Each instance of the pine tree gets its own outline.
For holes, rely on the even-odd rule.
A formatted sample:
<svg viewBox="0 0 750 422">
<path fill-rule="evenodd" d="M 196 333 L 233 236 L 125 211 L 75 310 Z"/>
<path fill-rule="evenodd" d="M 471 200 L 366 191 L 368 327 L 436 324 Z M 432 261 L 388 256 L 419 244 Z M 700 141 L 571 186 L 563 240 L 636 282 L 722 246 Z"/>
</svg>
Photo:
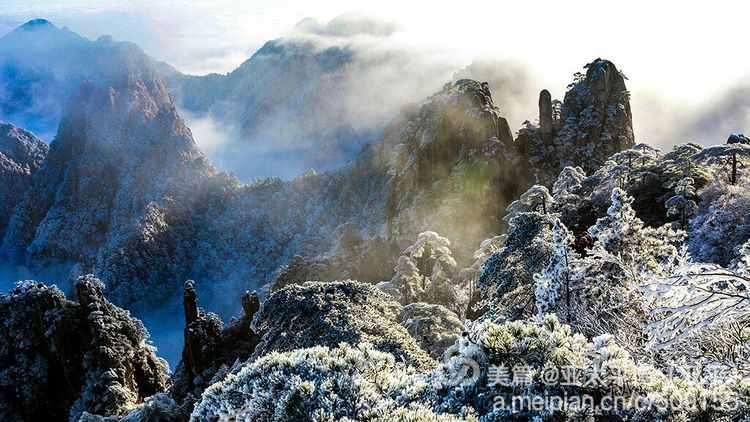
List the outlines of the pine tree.
<svg viewBox="0 0 750 422">
<path fill-rule="evenodd" d="M 641 280 L 644 275 L 660 271 L 663 266 L 676 256 L 677 252 L 675 245 L 682 241 L 685 236 L 684 232 L 674 230 L 666 226 L 657 228 L 645 227 L 643 222 L 636 215 L 631 205 L 634 199 L 621 189 L 616 188 L 612 191 L 611 204 L 607 212 L 607 216 L 599 219 L 587 232 L 595 239 L 595 243 L 592 254 L 619 267 L 623 271 L 624 275 L 634 281 Z"/>
<path fill-rule="evenodd" d="M 564 299 L 568 322 L 572 320 L 571 311 L 571 290 L 572 266 L 579 256 L 571 247 L 574 239 L 570 232 L 560 220 L 556 219 L 552 229 L 553 252 L 546 266 L 542 272 L 534 274 L 536 286 L 535 294 L 538 313 L 540 317 L 554 309 L 561 295 Z"/>
<path fill-rule="evenodd" d="M 506 209 L 507 215 L 502 219 L 506 222 L 508 222 L 519 213 L 524 212 L 539 212 L 546 214 L 551 211 L 551 208 L 555 201 L 545 186 L 539 185 L 534 185 L 521 195 L 519 199 L 512 202 Z"/>
<path fill-rule="evenodd" d="M 682 228 L 687 229 L 689 218 L 693 216 L 698 210 L 698 206 L 694 199 L 696 196 L 696 191 L 694 186 L 695 180 L 691 177 L 684 177 L 679 181 L 675 187 L 675 195 L 669 198 L 665 204 L 668 216 L 678 216 Z"/>
<path fill-rule="evenodd" d="M 407 304 L 417 302 L 423 302 L 443 304 L 451 309 L 456 309 L 457 303 L 457 288 L 454 283 L 454 273 L 457 265 L 450 249 L 450 240 L 430 230 L 419 234 L 416 242 L 404 250 L 394 269 L 395 274 L 392 280 L 393 285 L 397 286 L 402 296 L 402 303 Z"/>
<path fill-rule="evenodd" d="M 744 244 L 740 256 L 728 269 L 718 265 L 693 262 L 685 250 L 671 273 L 661 277 L 652 277 L 644 287 L 646 297 L 654 306 L 652 313 L 654 320 L 647 328 L 650 339 L 649 346 L 654 349 L 660 349 L 672 346 L 686 339 L 695 337 L 706 331 L 725 323 L 750 322 L 750 281 L 747 264 L 750 260 L 746 254 L 750 251 L 750 245 Z"/>
<path fill-rule="evenodd" d="M 585 172 L 579 167 L 566 166 L 561 172 L 553 186 L 553 195 L 555 199 L 568 194 L 571 189 L 579 185 L 586 177 Z"/>
</svg>

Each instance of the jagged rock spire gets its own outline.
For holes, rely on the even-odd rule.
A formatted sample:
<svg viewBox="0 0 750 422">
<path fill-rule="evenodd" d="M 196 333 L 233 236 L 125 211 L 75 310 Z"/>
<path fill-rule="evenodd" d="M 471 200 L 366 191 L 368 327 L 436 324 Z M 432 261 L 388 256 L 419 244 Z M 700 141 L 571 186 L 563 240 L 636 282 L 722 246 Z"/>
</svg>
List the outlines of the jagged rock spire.
<svg viewBox="0 0 750 422">
<path fill-rule="evenodd" d="M 550 92 L 545 89 L 540 92 L 539 99 L 539 121 L 541 133 L 546 142 L 550 142 L 553 134 L 553 119 L 552 100 Z"/>
<path fill-rule="evenodd" d="M 630 104 L 630 95 L 625 84 L 625 77 L 612 62 L 598 58 L 585 66 L 586 74 L 577 73 L 573 82 L 566 93 L 558 117 L 549 91 L 542 90 L 539 97 L 539 128 L 531 125 L 521 129 L 516 144 L 518 149 L 526 158 L 531 165 L 534 180 L 548 184 L 553 180 L 565 166 L 579 166 L 589 173 L 600 167 L 611 155 L 630 148 L 635 145 Z"/>
<path fill-rule="evenodd" d="M 236 362 L 245 360 L 252 354 L 261 338 L 250 328 L 253 318 L 260 308 L 260 300 L 256 292 L 246 291 L 241 297 L 243 312 L 239 318 L 233 319 L 229 325 L 225 327 L 217 315 L 198 308 L 195 284 L 191 279 L 184 284 L 184 303 L 186 322 L 184 330 L 184 341 L 182 357 L 174 376 L 174 384 L 170 390 L 171 396 L 179 402 L 184 402 L 190 405 L 199 398 L 204 389 L 212 383 L 212 378 Z"/>
<path fill-rule="evenodd" d="M 185 315 L 185 320 L 186 326 L 193 322 L 197 320 L 198 316 L 197 295 L 195 290 L 194 281 L 190 280 L 187 280 L 184 285 L 183 302 L 184 311 Z"/>
<path fill-rule="evenodd" d="M 251 320 L 255 314 L 259 311 L 260 307 L 260 301 L 259 297 L 255 291 L 251 292 L 247 290 L 242 296 L 242 300 L 243 316 Z"/>
</svg>

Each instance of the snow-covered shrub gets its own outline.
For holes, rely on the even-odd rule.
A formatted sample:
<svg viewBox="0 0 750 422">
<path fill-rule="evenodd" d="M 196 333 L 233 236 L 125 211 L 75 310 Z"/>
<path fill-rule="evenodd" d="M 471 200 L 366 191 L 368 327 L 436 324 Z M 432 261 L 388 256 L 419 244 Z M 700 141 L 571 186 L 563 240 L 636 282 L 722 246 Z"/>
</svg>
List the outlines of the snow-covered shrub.
<svg viewBox="0 0 750 422">
<path fill-rule="evenodd" d="M 464 314 L 459 313 L 460 316 L 469 318 L 479 312 L 482 305 L 481 296 L 481 291 L 477 288 L 477 284 L 486 263 L 489 258 L 504 247 L 508 234 L 504 234 L 483 240 L 479 248 L 474 253 L 472 257 L 474 260 L 471 265 L 463 269 L 459 272 L 458 277 L 460 284 L 459 296 L 458 301 Z"/>
<path fill-rule="evenodd" d="M 447 348 L 453 345 L 463 330 L 463 323 L 456 314 L 441 305 L 421 303 L 412 303 L 404 307 L 400 317 L 401 325 L 405 327 L 409 334 L 416 339 L 419 345 L 435 359 L 439 360 Z"/>
<path fill-rule="evenodd" d="M 650 349 L 663 352 L 673 360 L 687 360 L 692 367 L 697 367 L 702 371 L 720 368 L 750 375 L 750 281 L 748 277 L 747 254 L 727 269 L 718 265 L 692 262 L 688 255 L 684 253 L 672 272 L 662 277 L 654 277 L 644 288 L 647 300 L 651 303 L 653 319 L 647 328 Z M 747 253 L 747 248 L 743 248 L 743 253 Z"/>
<path fill-rule="evenodd" d="M 703 147 L 697 144 L 689 143 L 675 145 L 672 150 L 663 157 L 659 164 L 660 171 L 664 174 L 664 183 L 665 187 L 670 188 L 677 184 L 683 177 L 689 177 L 693 178 L 697 185 L 702 186 L 708 180 L 710 180 L 710 171 L 703 165 L 700 164 L 704 160 L 696 159 L 696 154 L 703 153 Z"/>
<path fill-rule="evenodd" d="M 596 241 L 592 253 L 596 258 L 618 266 L 624 276 L 636 282 L 640 280 L 644 274 L 658 272 L 672 261 L 677 254 L 677 246 L 684 238 L 684 233 L 665 226 L 657 228 L 645 227 L 642 221 L 637 218 L 632 206 L 633 198 L 621 189 L 614 189 L 611 198 L 611 204 L 607 212 L 607 216 L 600 219 L 587 231 Z"/>
<path fill-rule="evenodd" d="M 109 417 L 94 415 L 84 412 L 76 422 L 184 422 L 188 417 L 189 411 L 180 406 L 170 397 L 164 393 L 158 393 L 144 400 L 144 402 L 126 415 L 120 418 L 116 417 Z"/>
<path fill-rule="evenodd" d="M 427 285 L 427 280 L 420 272 L 415 262 L 408 256 L 403 255 L 398 258 L 397 264 L 394 269 L 394 276 L 389 284 L 399 293 L 398 297 L 402 303 L 412 303 L 426 297 Z"/>
<path fill-rule="evenodd" d="M 342 342 L 353 344 L 368 342 L 377 350 L 390 353 L 399 359 L 419 368 L 431 368 L 435 363 L 400 324 L 401 305 L 373 286 L 355 281 L 335 282 L 309 282 L 302 285 L 291 285 L 272 294 L 255 316 L 252 329 L 262 337 L 252 357 L 256 358 L 272 352 L 283 352 L 315 346 L 334 347 Z"/>
<path fill-rule="evenodd" d="M 560 220 L 557 218 L 552 228 L 552 237 L 553 249 L 550 258 L 543 271 L 534 274 L 535 287 L 536 309 L 539 316 L 549 313 L 557 307 L 557 302 L 562 299 L 567 315 L 566 321 L 571 320 L 571 282 L 574 266 L 579 258 L 578 254 L 572 249 L 573 238 L 569 231 Z"/>
<path fill-rule="evenodd" d="M 318 347 L 297 350 L 285 353 L 271 353 L 243 367 L 236 373 L 230 374 L 222 381 L 208 388 L 192 413 L 191 420 L 196 422 L 216 419 L 280 421 L 303 420 L 326 421 L 349 420 L 370 420 L 391 412 L 398 406 L 393 396 L 409 381 L 409 376 L 415 372 L 392 355 L 375 350 L 371 345 L 364 343 L 354 346 L 343 343 L 336 348 Z"/>
<path fill-rule="evenodd" d="M 576 397 L 590 397 L 592 406 L 603 405 L 610 397 L 641 398 L 640 402 L 624 401 L 622 407 L 602 408 L 601 416 L 610 420 L 650 421 L 655 420 L 727 420 L 747 413 L 746 388 L 740 380 L 728 380 L 724 384 L 704 385 L 691 379 L 663 373 L 651 366 L 640 364 L 608 334 L 590 340 L 579 334 L 574 334 L 569 326 L 561 324 L 553 315 L 530 321 L 516 321 L 499 324 L 487 320 L 469 325 L 467 335 L 457 342 L 455 354 L 432 374 L 433 383 L 439 387 L 431 398 L 437 411 L 458 414 L 465 413 L 468 406 L 485 420 L 579 420 L 591 415 L 592 409 L 583 400 L 578 408 L 568 399 Z M 514 398 L 563 398 L 568 406 L 555 408 L 555 401 L 542 401 L 541 408 L 513 408 Z M 478 376 L 465 376 L 462 384 L 450 383 L 457 367 L 472 367 L 478 370 Z M 674 403 L 679 399 L 680 407 L 662 407 L 661 403 Z"/>
<path fill-rule="evenodd" d="M 610 333 L 622 338 L 622 345 L 632 352 L 638 352 L 646 340 L 640 327 L 647 322 L 647 311 L 642 307 L 643 297 L 640 287 L 652 274 L 661 274 L 668 269 L 678 255 L 677 247 L 685 235 L 666 226 L 657 228 L 647 227 L 637 218 L 631 204 L 634 199 L 617 187 L 612 193 L 612 201 L 606 217 L 602 217 L 587 231 L 595 240 L 587 255 L 573 264 L 575 268 L 573 278 L 577 293 L 574 297 L 573 320 L 569 322 L 590 337 Z"/>
<path fill-rule="evenodd" d="M 563 169 L 554 183 L 552 193 L 552 194 L 556 202 L 561 196 L 570 194 L 571 190 L 577 186 L 580 186 L 581 182 L 586 178 L 585 172 L 579 167 L 574 167 L 568 166 Z"/>
<path fill-rule="evenodd" d="M 675 195 L 669 198 L 665 204 L 668 216 L 675 216 L 679 218 L 680 227 L 687 230 L 688 224 L 688 220 L 696 213 L 698 206 L 694 199 L 696 195 L 695 186 L 695 180 L 691 177 L 685 177 L 676 184 L 674 189 Z"/>
</svg>

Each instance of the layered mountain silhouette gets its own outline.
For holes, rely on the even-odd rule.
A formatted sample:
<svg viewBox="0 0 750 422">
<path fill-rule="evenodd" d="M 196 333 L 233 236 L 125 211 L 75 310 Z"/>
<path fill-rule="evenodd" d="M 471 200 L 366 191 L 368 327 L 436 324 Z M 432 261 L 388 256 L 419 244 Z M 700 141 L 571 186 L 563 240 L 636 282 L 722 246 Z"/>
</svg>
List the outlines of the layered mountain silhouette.
<svg viewBox="0 0 750 422">
<path fill-rule="evenodd" d="M 184 74 L 165 63 L 154 61 L 153 65 L 163 77 L 178 107 L 190 114 L 185 116 L 215 128 L 217 140 L 207 140 L 206 144 L 220 144 L 213 155 L 224 165 L 245 180 L 271 175 L 289 179 L 312 168 L 321 171 L 338 168 L 355 158 L 364 145 L 378 138 L 390 120 L 398 114 L 400 107 L 417 101 L 438 89 L 452 70 L 444 66 L 428 70 L 415 64 L 422 58 L 413 57 L 413 52 L 391 50 L 361 45 L 360 36 L 367 36 L 377 46 L 390 35 L 390 30 L 370 21 L 345 18 L 324 24 L 305 19 L 283 37 L 268 42 L 232 72 L 223 75 L 213 74 L 198 76 Z M 110 56 L 111 38 L 105 37 L 91 41 L 41 18 L 25 24 L 0 39 L 0 118 L 31 130 L 48 141 L 53 137 L 67 101 L 81 83 L 96 74 L 96 69 L 88 64 L 90 60 L 102 60 Z M 272 164 L 283 159 L 286 164 L 283 168 Z M 250 157 L 253 164 L 251 169 L 244 164 Z"/>
</svg>

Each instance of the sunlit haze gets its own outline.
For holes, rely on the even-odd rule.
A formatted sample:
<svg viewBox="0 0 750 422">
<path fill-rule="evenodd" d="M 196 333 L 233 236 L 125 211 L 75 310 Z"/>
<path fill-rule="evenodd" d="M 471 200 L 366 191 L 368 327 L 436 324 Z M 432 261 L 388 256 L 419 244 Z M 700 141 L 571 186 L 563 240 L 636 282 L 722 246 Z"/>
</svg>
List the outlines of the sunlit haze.
<svg viewBox="0 0 750 422">
<path fill-rule="evenodd" d="M 7 0 L 0 12 L 0 31 L 6 31 L 30 18 L 43 17 L 93 39 L 103 34 L 138 43 L 149 55 L 167 62 L 184 72 L 198 74 L 232 71 L 266 41 L 284 35 L 298 22 L 308 16 L 325 22 L 341 14 L 362 14 L 395 23 L 399 29 L 391 38 L 398 45 L 419 48 L 452 60 L 460 67 L 478 58 L 486 58 L 516 61 L 527 65 L 537 89 L 548 88 L 554 96 L 561 97 L 572 74 L 595 57 L 608 58 L 617 64 L 629 78 L 629 87 L 632 93 L 636 134 L 640 141 L 663 144 L 691 141 L 716 142 L 722 139 L 665 139 L 677 132 L 662 127 L 677 124 L 699 108 L 718 106 L 724 93 L 732 87 L 748 83 L 750 74 L 745 56 L 748 5 L 740 2 L 672 2 L 632 1 L 606 7 L 599 1 L 554 2 L 534 1 L 517 2 L 471 1 L 451 3 L 386 1 L 374 2 L 346 1 L 304 2 L 263 0 L 250 2 L 216 1 L 190 2 L 190 8 L 177 1 L 25 1 Z M 748 117 L 747 109 L 742 109 L 728 125 L 739 132 Z M 536 98 L 528 98 L 528 109 L 533 111 Z M 690 133 L 678 130 L 679 136 L 691 137 Z M 694 136 L 720 136 L 710 132 Z"/>
</svg>

